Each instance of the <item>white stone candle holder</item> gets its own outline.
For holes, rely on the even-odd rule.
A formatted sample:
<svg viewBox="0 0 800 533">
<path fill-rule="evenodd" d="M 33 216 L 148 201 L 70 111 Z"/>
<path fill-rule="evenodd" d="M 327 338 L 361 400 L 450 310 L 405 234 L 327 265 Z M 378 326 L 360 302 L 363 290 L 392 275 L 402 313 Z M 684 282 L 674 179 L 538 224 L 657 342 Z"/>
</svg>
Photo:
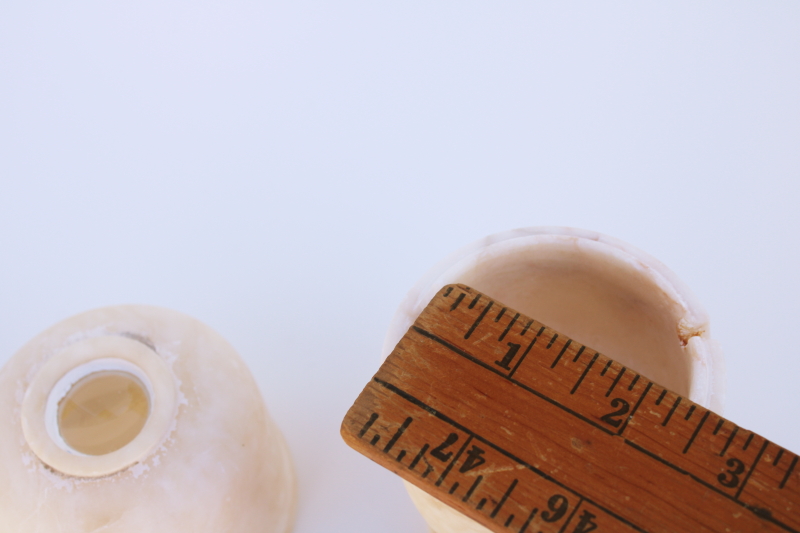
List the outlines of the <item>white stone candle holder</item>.
<svg viewBox="0 0 800 533">
<path fill-rule="evenodd" d="M 396 312 L 385 338 L 383 357 L 387 356 L 437 291 L 446 284 L 464 283 L 602 353 L 699 404 L 721 413 L 724 393 L 724 368 L 721 350 L 709 335 L 709 318 L 688 288 L 659 261 L 626 243 L 594 232 L 569 228 L 544 227 L 515 230 L 489 236 L 455 252 L 430 270 L 408 294 Z M 490 533 L 487 529 L 406 482 L 411 498 L 435 533 Z"/>
<path fill-rule="evenodd" d="M 161 533 L 190 532 L 285 533 L 291 529 L 295 504 L 294 474 L 285 440 L 268 415 L 254 379 L 232 347 L 212 329 L 186 315 L 160 308 L 139 306 L 119 306 L 90 311 L 57 324 L 27 343 L 0 371 L 0 533 Z"/>
</svg>

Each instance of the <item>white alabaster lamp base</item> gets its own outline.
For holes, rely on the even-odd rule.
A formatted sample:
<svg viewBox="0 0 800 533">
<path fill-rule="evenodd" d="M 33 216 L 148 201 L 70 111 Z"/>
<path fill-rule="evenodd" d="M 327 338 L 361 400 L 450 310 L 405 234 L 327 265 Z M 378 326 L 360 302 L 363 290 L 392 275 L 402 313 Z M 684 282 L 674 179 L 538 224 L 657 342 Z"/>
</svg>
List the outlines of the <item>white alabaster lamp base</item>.
<svg viewBox="0 0 800 533">
<path fill-rule="evenodd" d="M 721 350 L 710 337 L 708 317 L 688 288 L 670 271 L 654 258 L 623 242 L 594 232 L 569 228 L 543 228 L 515 230 L 487 237 L 456 252 L 429 271 L 408 294 L 395 315 L 386 336 L 383 357 L 387 356 L 437 291 L 446 284 L 464 283 L 596 350 L 699 404 L 721 413 L 724 393 L 724 370 Z M 413 486 L 406 483 L 413 501 L 435 533 L 490 533 L 487 529 Z"/>
<path fill-rule="evenodd" d="M 0 371 L 0 533 L 173 533 L 181 530 L 196 533 L 287 533 L 293 520 L 295 496 L 293 469 L 283 437 L 268 415 L 252 375 L 229 344 L 208 327 L 185 315 L 154 307 L 122 306 L 94 310 L 59 323 L 30 341 Z"/>
</svg>

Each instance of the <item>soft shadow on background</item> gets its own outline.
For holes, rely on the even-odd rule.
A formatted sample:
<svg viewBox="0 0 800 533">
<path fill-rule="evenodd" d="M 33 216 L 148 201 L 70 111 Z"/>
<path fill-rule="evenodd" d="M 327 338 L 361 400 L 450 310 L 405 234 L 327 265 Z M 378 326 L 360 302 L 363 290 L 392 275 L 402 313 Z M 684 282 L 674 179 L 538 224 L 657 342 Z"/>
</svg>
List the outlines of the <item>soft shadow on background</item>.
<svg viewBox="0 0 800 533">
<path fill-rule="evenodd" d="M 193 315 L 220 331 L 245 357 L 294 453 L 301 485 L 297 532 L 373 532 L 422 533 L 426 529 L 397 478 L 344 446 L 337 429 L 347 409 L 379 364 L 383 334 L 398 303 L 420 275 L 449 252 L 483 235 L 525 225 L 563 225 L 589 228 L 623 239 L 661 259 L 693 289 L 710 313 L 714 335 L 724 346 L 728 372 L 727 418 L 800 453 L 800 358 L 793 338 L 800 315 L 800 5 L 791 3 L 695 2 L 546 5 L 405 2 L 401 5 L 187 1 L 150 2 L 128 5 L 83 1 L 60 7 L 38 2 L 6 2 L 0 17 L 0 365 L 40 330 L 72 314 L 100 306 L 125 303 L 159 304 Z"/>
</svg>

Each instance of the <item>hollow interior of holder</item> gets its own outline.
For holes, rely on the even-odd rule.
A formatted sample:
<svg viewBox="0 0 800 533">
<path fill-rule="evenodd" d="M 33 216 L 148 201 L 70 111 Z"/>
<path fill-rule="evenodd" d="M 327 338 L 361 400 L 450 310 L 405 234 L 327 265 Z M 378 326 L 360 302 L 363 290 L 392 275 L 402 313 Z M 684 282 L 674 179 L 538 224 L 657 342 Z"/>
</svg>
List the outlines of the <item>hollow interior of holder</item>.
<svg viewBox="0 0 800 533">
<path fill-rule="evenodd" d="M 497 254 L 486 254 L 457 276 L 458 280 L 598 351 L 681 395 L 688 396 L 692 378 L 692 354 L 684 349 L 685 339 L 681 339 L 678 326 L 687 311 L 656 282 L 652 270 L 637 261 L 627 261 L 598 250 L 577 246 L 572 242 L 541 243 L 529 249 L 516 249 Z"/>
<path fill-rule="evenodd" d="M 113 370 L 94 372 L 78 380 L 59 402 L 57 418 L 58 430 L 64 442 L 75 451 L 88 455 L 104 455 L 117 450 L 129 443 L 139 434 L 148 418 L 150 410 L 150 399 L 146 388 L 138 378 L 128 372 Z"/>
</svg>

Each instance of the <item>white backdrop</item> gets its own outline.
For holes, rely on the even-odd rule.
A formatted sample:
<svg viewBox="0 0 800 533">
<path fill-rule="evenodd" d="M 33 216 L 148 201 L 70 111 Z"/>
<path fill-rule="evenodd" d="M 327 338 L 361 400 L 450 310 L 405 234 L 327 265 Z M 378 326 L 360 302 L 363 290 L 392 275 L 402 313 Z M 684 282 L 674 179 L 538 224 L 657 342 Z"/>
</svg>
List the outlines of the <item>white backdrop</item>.
<svg viewBox="0 0 800 533">
<path fill-rule="evenodd" d="M 159 304 L 193 315 L 220 331 L 245 357 L 294 453 L 300 483 L 297 533 L 340 532 L 422 533 L 426 529 L 396 477 L 344 446 L 337 432 L 344 413 L 379 365 L 382 337 L 397 304 L 419 276 L 449 252 L 486 234 L 521 226 L 564 225 L 592 229 L 623 239 L 661 259 L 693 289 L 710 313 L 714 335 L 725 349 L 728 373 L 727 418 L 800 453 L 800 349 L 794 341 L 800 316 L 800 4 L 788 2 L 550 3 L 445 2 L 357 3 L 147 0 L 134 3 L 5 1 L 0 8 L 0 365 L 30 338 L 56 321 L 90 308 L 121 303 Z"/>
</svg>

